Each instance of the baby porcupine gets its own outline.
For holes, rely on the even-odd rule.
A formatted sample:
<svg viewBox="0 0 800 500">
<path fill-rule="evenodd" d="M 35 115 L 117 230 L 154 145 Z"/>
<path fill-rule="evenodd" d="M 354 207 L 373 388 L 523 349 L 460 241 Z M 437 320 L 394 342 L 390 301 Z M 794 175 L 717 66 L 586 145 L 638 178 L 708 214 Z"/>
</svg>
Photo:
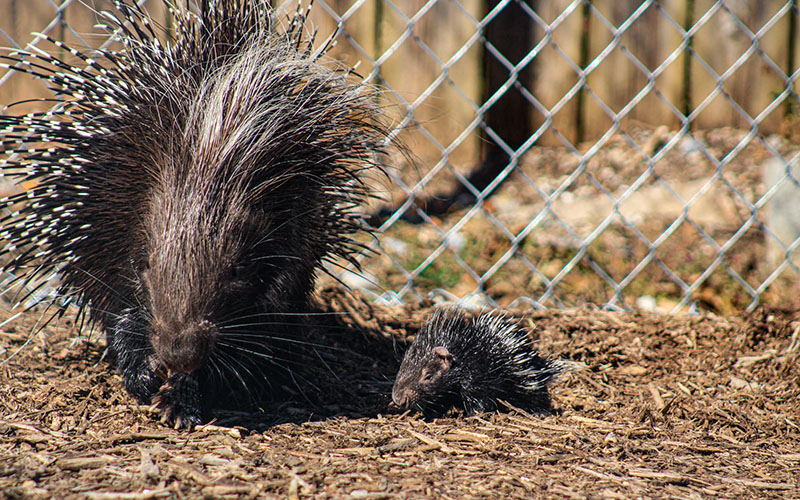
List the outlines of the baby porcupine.
<svg viewBox="0 0 800 500">
<path fill-rule="evenodd" d="M 379 163 L 387 135 L 369 87 L 349 83 L 350 73 L 322 62 L 321 55 L 303 35 L 306 12 L 297 11 L 281 28 L 268 0 L 206 0 L 166 3 L 174 20 L 175 34 L 167 34 L 132 0 L 115 0 L 116 11 L 100 13 L 122 47 L 83 53 L 48 38 L 72 63 L 52 55 L 20 51 L 3 56 L 3 67 L 42 79 L 62 100 L 49 112 L 0 117 L 1 172 L 25 181 L 26 191 L 2 201 L 6 214 L 0 234 L 11 257 L 5 268 L 31 289 L 55 275 L 60 275 L 58 307 L 77 303 L 80 317 L 102 328 L 127 390 L 142 402 L 155 404 L 166 422 L 179 427 L 200 423 L 210 400 L 269 386 L 274 374 L 285 368 L 303 324 L 315 278 L 325 260 L 344 259 L 353 262 L 360 245 L 349 236 L 363 228 L 353 209 L 369 195 L 360 174 Z"/>
<path fill-rule="evenodd" d="M 417 408 L 428 418 L 441 416 L 452 407 L 460 408 L 469 416 L 479 412 L 498 410 L 505 408 L 498 400 L 502 400 L 516 407 L 534 414 L 549 414 L 553 412 L 547 388 L 563 370 L 563 363 L 540 356 L 534 348 L 526 330 L 511 318 L 499 313 L 486 313 L 471 319 L 462 311 L 455 308 L 436 309 L 419 331 L 404 356 L 392 390 L 393 402 L 402 408 Z"/>
</svg>

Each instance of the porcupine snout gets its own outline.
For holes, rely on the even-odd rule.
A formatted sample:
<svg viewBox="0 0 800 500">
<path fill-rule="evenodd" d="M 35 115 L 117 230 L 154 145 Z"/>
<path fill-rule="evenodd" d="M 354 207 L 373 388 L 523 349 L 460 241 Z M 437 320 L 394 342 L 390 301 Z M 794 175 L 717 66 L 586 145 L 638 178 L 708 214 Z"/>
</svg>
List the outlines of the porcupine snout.
<svg viewBox="0 0 800 500">
<path fill-rule="evenodd" d="M 402 390 L 395 386 L 392 392 L 392 399 L 394 403 L 398 406 L 402 408 L 406 408 L 410 406 L 409 401 L 413 400 L 413 395 L 412 391 L 408 390 Z"/>
<path fill-rule="evenodd" d="M 147 294 L 139 301 L 147 306 L 147 315 L 150 319 L 146 329 L 155 359 L 150 360 L 151 367 L 164 379 L 176 373 L 190 374 L 205 366 L 215 347 L 219 332 L 216 322 L 212 320 L 218 303 L 220 276 L 227 265 L 220 258 L 199 253 L 194 254 L 203 260 L 199 263 L 185 258 L 175 245 L 178 240 L 165 231 L 163 239 L 167 244 L 155 245 L 156 249 L 150 254 L 150 269 L 144 272 L 142 285 Z M 190 248 L 197 249 L 201 245 L 190 240 L 184 243 Z M 191 233 L 196 242 L 204 236 Z M 186 227 L 193 228 L 193 223 L 187 223 Z M 178 229 L 172 228 L 173 234 Z M 184 236 L 192 232 L 186 231 Z"/>
<path fill-rule="evenodd" d="M 417 381 L 415 377 L 419 375 L 415 372 L 413 372 L 414 377 L 407 376 L 397 380 L 393 386 L 392 391 L 392 399 L 395 405 L 401 408 L 406 409 L 410 408 L 417 404 L 421 392 L 418 390 Z"/>
<path fill-rule="evenodd" d="M 182 326 L 169 325 L 156 320 L 153 324 L 152 346 L 159 361 L 168 372 L 180 372 L 188 374 L 202 367 L 208 359 L 216 342 L 217 332 L 212 322 L 205 320 L 190 322 Z"/>
</svg>

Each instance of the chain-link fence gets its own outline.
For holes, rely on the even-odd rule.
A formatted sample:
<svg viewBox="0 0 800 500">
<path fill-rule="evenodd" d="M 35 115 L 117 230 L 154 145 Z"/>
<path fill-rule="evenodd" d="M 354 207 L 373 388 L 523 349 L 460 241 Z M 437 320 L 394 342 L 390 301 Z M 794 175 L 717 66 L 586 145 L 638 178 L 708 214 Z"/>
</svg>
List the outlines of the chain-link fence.
<svg viewBox="0 0 800 500">
<path fill-rule="evenodd" d="M 331 53 L 383 88 L 382 103 L 396 118 L 396 135 L 411 154 L 394 158 L 389 181 L 378 186 L 387 199 L 370 208 L 369 222 L 380 228 L 378 255 L 365 257 L 363 279 L 345 275 L 344 280 L 385 300 L 406 300 L 432 293 L 495 305 L 569 306 L 584 303 L 674 311 L 701 309 L 729 312 L 755 307 L 759 303 L 799 308 L 800 185 L 798 107 L 796 92 L 797 10 L 796 1 L 693 0 L 649 1 L 591 0 L 316 0 L 312 19 L 323 37 L 335 32 L 339 44 Z M 106 39 L 92 27 L 107 0 L 4 0 L 0 10 L 0 36 L 9 47 L 39 47 L 43 33 L 79 46 L 98 46 Z M 42 91 L 22 75 L 0 73 L 0 102 L 6 104 L 42 96 Z M 141 0 L 155 18 L 165 15 L 160 0 Z M 10 110 L 19 113 L 38 103 L 26 103 Z"/>
</svg>

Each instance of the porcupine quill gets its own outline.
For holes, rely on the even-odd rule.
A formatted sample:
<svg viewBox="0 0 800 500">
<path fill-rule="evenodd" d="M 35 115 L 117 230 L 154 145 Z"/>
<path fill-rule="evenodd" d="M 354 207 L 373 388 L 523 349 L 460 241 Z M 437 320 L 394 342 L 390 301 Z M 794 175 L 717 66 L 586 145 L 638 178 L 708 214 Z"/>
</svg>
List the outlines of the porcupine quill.
<svg viewBox="0 0 800 500">
<path fill-rule="evenodd" d="M 69 303 L 79 306 L 79 317 L 102 328 L 127 390 L 141 402 L 155 404 L 168 424 L 184 428 L 202 422 L 209 403 L 238 386 L 269 385 L 273 371 L 287 368 L 285 361 L 302 328 L 315 278 L 326 260 L 352 262 L 362 246 L 351 236 L 364 228 L 353 209 L 369 196 L 362 173 L 379 165 L 388 135 L 370 87 L 350 83 L 349 74 L 320 59 L 331 43 L 316 52 L 303 34 L 307 13 L 299 8 L 282 29 L 267 0 L 201 0 L 197 9 L 163 0 L 174 19 L 175 34 L 173 42 L 145 11 L 130 0 L 116 0 L 116 12 L 100 13 L 122 47 L 83 53 L 47 36 L 47 41 L 71 56 L 73 63 L 45 53 L 17 51 L 2 57 L 4 67 L 46 82 L 60 100 L 51 111 L 0 117 L 2 174 L 25 182 L 26 190 L 3 200 L 2 237 L 7 261 L 4 268 L 32 293 L 43 282 L 58 274 L 59 312 Z"/>
<path fill-rule="evenodd" d="M 426 418 L 442 417 L 451 407 L 461 409 L 468 416 L 481 412 L 503 410 L 502 400 L 514 407 L 535 414 L 545 415 L 553 412 L 548 388 L 566 368 L 564 362 L 546 357 L 535 350 L 526 329 L 511 317 L 497 312 L 488 312 L 471 319 L 462 311 L 453 307 L 444 307 L 434 311 L 419 331 L 404 356 L 394 384 L 392 394 L 394 403 L 404 409 L 419 409 Z"/>
</svg>

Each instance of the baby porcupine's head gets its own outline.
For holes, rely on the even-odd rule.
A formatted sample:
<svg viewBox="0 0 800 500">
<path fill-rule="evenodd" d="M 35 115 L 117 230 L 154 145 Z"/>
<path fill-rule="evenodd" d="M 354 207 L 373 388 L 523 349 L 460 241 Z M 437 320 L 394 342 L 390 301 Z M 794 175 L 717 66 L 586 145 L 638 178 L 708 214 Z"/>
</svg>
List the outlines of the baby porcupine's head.
<svg viewBox="0 0 800 500">
<path fill-rule="evenodd" d="M 48 113 L 0 117 L 0 154 L 16 154 L 0 164 L 3 173 L 33 182 L 31 188 L 2 202 L 10 210 L 0 234 L 12 256 L 5 268 L 29 285 L 59 273 L 59 292 L 113 334 L 139 338 L 157 373 L 191 372 L 207 364 L 215 351 L 228 348 L 242 356 L 254 352 L 254 334 L 268 337 L 279 313 L 303 312 L 317 272 L 325 259 L 353 259 L 360 245 L 348 236 L 363 229 L 353 209 L 368 196 L 361 172 L 378 164 L 386 135 L 369 88 L 349 83 L 349 73 L 323 63 L 303 33 L 306 13 L 297 12 L 282 31 L 267 0 L 201 0 L 197 8 L 169 6 L 176 26 L 172 43 L 132 0 L 115 0 L 118 13 L 102 13 L 124 48 L 84 54 L 49 39 L 75 60 L 68 64 L 54 56 L 19 51 L 4 57 L 4 66 L 45 81 L 65 101 Z"/>
<path fill-rule="evenodd" d="M 402 408 L 417 408 L 427 417 L 441 416 L 452 407 L 461 408 L 467 415 L 504 408 L 498 400 L 506 401 L 516 407 L 539 414 L 552 412 L 547 386 L 564 370 L 561 362 L 543 357 L 534 349 L 527 331 L 512 318 L 499 313 L 486 313 L 470 319 L 462 310 L 454 308 L 440 308 L 435 310 L 419 331 L 405 354 L 392 391 L 393 402 Z"/>
</svg>

